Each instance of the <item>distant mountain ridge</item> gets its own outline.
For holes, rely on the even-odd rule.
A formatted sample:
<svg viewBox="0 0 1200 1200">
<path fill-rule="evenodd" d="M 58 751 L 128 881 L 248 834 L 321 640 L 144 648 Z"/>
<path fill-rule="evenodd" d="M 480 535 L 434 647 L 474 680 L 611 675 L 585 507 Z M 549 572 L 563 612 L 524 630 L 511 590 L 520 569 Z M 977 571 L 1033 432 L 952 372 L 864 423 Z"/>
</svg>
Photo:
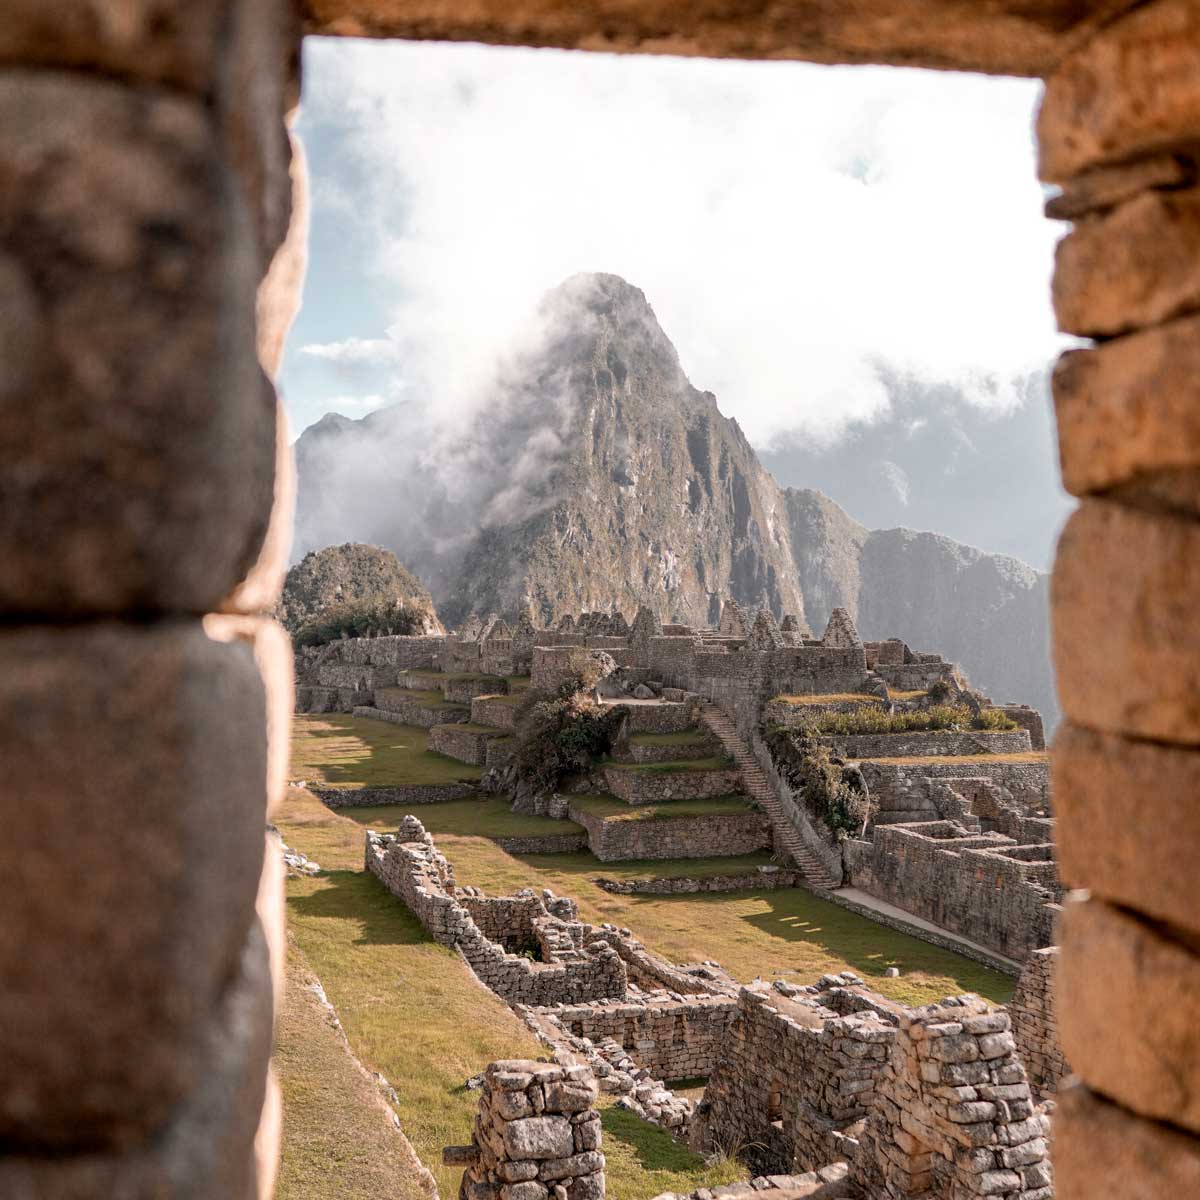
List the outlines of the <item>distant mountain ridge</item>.
<svg viewBox="0 0 1200 1200">
<path fill-rule="evenodd" d="M 383 411 L 356 422 L 332 414 L 303 433 L 296 446 L 299 472 L 298 550 L 351 537 L 389 547 L 427 582 L 441 616 L 452 627 L 472 612 L 533 610 L 540 621 L 615 604 L 628 613 L 647 602 L 665 619 L 711 624 L 725 598 L 797 616 L 819 631 L 834 606 L 846 607 L 866 638 L 900 636 L 916 648 L 935 650 L 961 663 L 976 685 L 998 699 L 1035 703 L 1053 723 L 1056 711 L 1049 659 L 1047 577 L 1015 559 L 987 554 L 933 533 L 865 529 L 819 491 L 779 487 L 734 421 L 721 415 L 714 396 L 692 387 L 643 293 L 614 275 L 575 276 L 546 296 L 541 311 L 543 338 L 502 370 L 481 413 L 466 428 L 435 433 L 419 405 Z"/>
</svg>

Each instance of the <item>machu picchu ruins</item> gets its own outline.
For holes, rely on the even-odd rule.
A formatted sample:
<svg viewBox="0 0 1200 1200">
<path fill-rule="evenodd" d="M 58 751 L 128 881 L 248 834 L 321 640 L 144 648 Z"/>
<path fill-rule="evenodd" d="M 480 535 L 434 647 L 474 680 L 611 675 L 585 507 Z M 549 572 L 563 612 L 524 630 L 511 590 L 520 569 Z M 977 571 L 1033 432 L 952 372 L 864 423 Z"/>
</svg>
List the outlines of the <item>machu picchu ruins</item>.
<svg viewBox="0 0 1200 1200">
<path fill-rule="evenodd" d="M 344 790 L 311 783 L 327 804 L 401 805 L 396 825 L 365 831 L 366 866 L 437 942 L 455 948 L 479 980 L 514 1010 L 550 1055 L 547 1066 L 493 1063 L 484 1080 L 544 1078 L 541 1101 L 484 1094 L 474 1146 L 448 1150 L 447 1162 L 464 1165 L 463 1200 L 593 1196 L 604 1181 L 600 1144 L 527 1151 L 519 1166 L 509 1164 L 516 1125 L 558 1113 L 550 1099 L 551 1075 L 609 1095 L 698 1154 L 729 1146 L 757 1179 L 780 1178 L 798 1196 L 960 1200 L 980 1195 L 1045 1200 L 1052 1195 L 1044 1108 L 1066 1071 L 1049 997 L 1055 920 L 1063 893 L 1055 868 L 1051 792 L 1040 715 L 1019 702 L 997 704 L 974 690 L 956 664 L 893 639 L 866 643 L 844 609 L 835 609 L 819 638 L 801 620 L 726 601 L 711 628 L 663 621 L 645 605 L 629 620 L 617 610 L 566 614 L 551 628 L 538 628 L 528 610 L 512 624 L 493 613 L 445 636 L 347 638 L 297 652 L 297 709 L 426 729 L 428 751 L 474 772 L 457 783 Z M 454 869 L 416 813 L 476 788 L 544 822 L 546 833 L 501 841 L 515 854 L 590 854 L 600 889 L 621 896 L 675 896 L 802 888 L 863 921 L 901 931 L 1007 974 L 1018 986 L 1007 1007 L 964 994 L 915 1008 L 886 998 L 849 969 L 811 984 L 738 982 L 716 960 L 674 964 L 637 941 L 637 929 L 584 920 L 573 897 L 528 886 L 502 897 L 457 884 Z M 532 791 L 521 773 L 532 749 L 562 729 L 533 719 L 539 707 L 567 712 L 593 739 L 586 759 Z M 607 878 L 604 867 L 635 863 L 645 874 Z M 698 1097 L 673 1090 L 680 1078 L 706 1081 Z M 771 856 L 747 870 L 742 858 Z M 562 1109 L 564 1137 L 574 1118 Z"/>
</svg>

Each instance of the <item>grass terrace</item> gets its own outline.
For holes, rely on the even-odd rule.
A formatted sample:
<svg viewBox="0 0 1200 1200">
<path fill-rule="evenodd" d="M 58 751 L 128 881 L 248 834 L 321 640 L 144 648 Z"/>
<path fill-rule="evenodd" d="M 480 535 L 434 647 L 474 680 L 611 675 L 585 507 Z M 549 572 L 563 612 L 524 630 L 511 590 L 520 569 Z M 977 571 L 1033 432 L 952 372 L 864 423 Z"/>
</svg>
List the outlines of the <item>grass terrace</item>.
<svg viewBox="0 0 1200 1200">
<path fill-rule="evenodd" d="M 712 740 L 712 735 L 700 730 L 688 730 L 674 733 L 637 733 L 630 736 L 629 743 L 638 745 L 669 746 L 683 746 L 702 745 Z"/>
<path fill-rule="evenodd" d="M 403 688 L 392 688 L 390 689 L 379 689 L 379 691 L 404 700 L 409 700 L 419 702 L 420 706 L 432 709 L 445 709 L 457 712 L 468 712 L 469 706 L 459 703 L 446 700 L 443 693 L 439 690 L 434 690 Z"/>
<path fill-rule="evenodd" d="M 852 693 L 835 693 L 831 694 L 802 694 L 798 695 L 782 694 L 773 697 L 771 702 L 777 702 L 799 706 L 820 706 L 835 703 L 855 703 L 881 705 L 885 702 L 882 698 L 868 694 Z"/>
<path fill-rule="evenodd" d="M 672 762 L 638 763 L 619 763 L 606 759 L 602 765 L 625 771 L 660 774 L 714 770 L 731 770 L 736 764 L 731 757 L 713 757 L 683 760 Z"/>
<path fill-rule="evenodd" d="M 345 714 L 296 714 L 293 719 L 292 756 L 289 777 L 332 786 L 349 788 L 398 786 L 405 784 L 438 784 L 478 780 L 482 771 L 429 749 L 427 730 Z"/>
<path fill-rule="evenodd" d="M 523 887 L 548 888 L 577 900 L 583 920 L 629 927 L 649 948 L 677 962 L 714 959 L 744 982 L 759 976 L 810 984 L 825 973 L 853 969 L 886 997 L 917 1006 L 966 990 L 1000 1003 L 1011 999 L 1013 980 L 950 952 L 892 930 L 823 901 L 803 888 L 676 896 L 624 896 L 607 893 L 594 882 L 597 876 L 620 878 L 693 874 L 713 864 L 717 874 L 740 859 L 600 863 L 589 853 L 513 856 L 491 839 L 508 833 L 565 832 L 578 828 L 572 824 L 511 813 L 500 799 L 422 805 L 414 810 L 454 866 L 459 884 L 478 886 L 493 895 L 511 894 Z M 361 870 L 364 828 L 394 831 L 404 810 L 395 807 L 345 808 L 333 814 L 309 793 L 294 788 L 276 821 L 285 840 L 328 869 Z M 889 965 L 902 969 L 899 979 L 883 976 Z"/>
<path fill-rule="evenodd" d="M 1049 753 L 1045 751 L 1027 751 L 1010 753 L 982 753 L 975 755 L 931 755 L 904 757 L 874 757 L 856 760 L 861 762 L 929 765 L 944 764 L 965 764 L 1026 763 L 1033 764 L 1049 762 Z"/>
<path fill-rule="evenodd" d="M 571 796 L 571 804 L 587 813 L 607 820 L 642 821 L 718 815 L 725 813 L 745 813 L 750 807 L 744 795 L 731 794 L 725 796 L 700 799 L 683 799 L 653 804 L 632 806 L 626 802 L 608 795 Z"/>
<path fill-rule="evenodd" d="M 326 867 L 322 876 L 288 879 L 289 926 L 294 940 L 333 1003 L 354 1052 L 367 1069 L 380 1071 L 398 1092 L 402 1127 L 425 1165 L 434 1173 L 442 1197 L 456 1194 L 462 1171 L 441 1165 L 441 1147 L 468 1142 L 479 1095 L 464 1084 L 494 1058 L 542 1057 L 544 1050 L 505 1003 L 479 985 L 463 962 L 451 951 L 432 942 L 406 907 L 361 868 L 363 825 L 329 811 L 303 789 L 292 789 L 277 819 L 284 839 Z M 290 1113 L 309 1110 L 318 1124 L 327 1113 L 329 1127 L 312 1130 L 285 1121 L 281 1200 L 330 1200 L 385 1195 L 410 1199 L 403 1164 L 389 1163 L 394 1172 L 387 1180 L 368 1173 L 361 1157 L 374 1145 L 375 1125 L 354 1118 L 366 1110 L 354 1102 L 353 1082 L 339 1064 L 325 1064 L 320 1031 L 310 1018 L 290 1021 L 286 1005 L 279 1040 L 289 1056 L 282 1066 Z M 664 1191 L 686 1192 L 747 1177 L 742 1166 L 725 1160 L 709 1165 L 658 1129 L 602 1100 L 608 1192 L 615 1200 L 646 1200 Z M 307 1073 L 309 1053 L 319 1053 L 314 1088 L 297 1078 L 301 1064 Z M 303 1110 L 290 1107 L 304 1088 Z"/>
</svg>

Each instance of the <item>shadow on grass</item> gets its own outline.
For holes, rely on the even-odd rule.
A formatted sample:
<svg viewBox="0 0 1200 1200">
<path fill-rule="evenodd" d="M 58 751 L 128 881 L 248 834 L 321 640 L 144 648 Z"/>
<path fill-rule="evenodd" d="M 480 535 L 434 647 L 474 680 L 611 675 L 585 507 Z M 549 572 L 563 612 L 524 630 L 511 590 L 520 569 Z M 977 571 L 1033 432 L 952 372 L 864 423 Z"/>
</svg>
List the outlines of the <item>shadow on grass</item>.
<svg viewBox="0 0 1200 1200">
<path fill-rule="evenodd" d="M 399 899 L 388 892 L 374 876 L 365 871 L 331 870 L 316 878 L 314 890 L 306 894 L 289 896 L 289 910 L 299 918 L 356 922 L 359 926 L 358 936 L 353 939 L 355 944 L 417 945 L 434 943 L 415 917 Z"/>
<path fill-rule="evenodd" d="M 991 999 L 1006 1002 L 1012 985 L 1005 977 L 959 955 L 845 911 L 800 889 L 758 892 L 768 911 L 743 916 L 743 920 L 769 935 L 788 941 L 809 943 L 844 961 L 851 969 L 868 980 L 883 977 L 887 967 L 897 966 L 906 973 L 927 972 L 951 979 L 958 990 L 977 992 Z"/>
<path fill-rule="evenodd" d="M 604 1137 L 622 1143 L 631 1149 L 638 1164 L 645 1170 L 678 1173 L 692 1172 L 702 1168 L 705 1162 L 701 1157 L 678 1143 L 663 1129 L 650 1124 L 630 1111 L 614 1106 L 601 1109 L 601 1121 Z"/>
</svg>

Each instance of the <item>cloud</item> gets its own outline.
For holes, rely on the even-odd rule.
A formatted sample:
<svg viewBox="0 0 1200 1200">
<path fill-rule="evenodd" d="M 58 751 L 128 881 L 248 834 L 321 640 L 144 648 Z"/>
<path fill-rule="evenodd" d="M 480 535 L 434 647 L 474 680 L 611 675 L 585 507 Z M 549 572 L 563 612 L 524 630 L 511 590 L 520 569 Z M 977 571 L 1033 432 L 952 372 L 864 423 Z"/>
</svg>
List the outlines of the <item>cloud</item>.
<svg viewBox="0 0 1200 1200">
<path fill-rule="evenodd" d="M 341 341 L 326 343 L 308 343 L 299 348 L 300 353 L 339 364 L 377 366 L 397 362 L 396 344 L 388 339 L 368 339 L 353 337 Z"/>
<path fill-rule="evenodd" d="M 374 411 L 387 403 L 387 399 L 382 395 L 376 393 L 363 396 L 355 396 L 343 395 L 335 397 L 329 402 L 330 410 L 337 412 L 344 412 L 348 410 L 361 412 Z"/>
<path fill-rule="evenodd" d="M 881 416 L 890 402 L 878 365 L 953 385 L 982 409 L 1013 405 L 1012 379 L 1044 364 L 1058 347 L 1047 289 L 1057 228 L 1042 217 L 1031 127 L 1040 83 L 910 70 L 729 62 L 306 38 L 304 135 L 318 182 L 323 162 L 335 162 L 353 186 L 355 230 L 363 244 L 361 270 L 386 297 L 386 319 L 360 337 L 303 347 L 309 357 L 380 355 L 452 420 L 472 411 L 486 387 L 496 355 L 517 337 L 541 294 L 578 270 L 612 271 L 644 289 L 694 384 L 711 391 L 758 445 L 795 431 L 828 442 L 852 422 Z M 347 222 L 346 185 L 316 189 L 316 221 Z"/>
</svg>

